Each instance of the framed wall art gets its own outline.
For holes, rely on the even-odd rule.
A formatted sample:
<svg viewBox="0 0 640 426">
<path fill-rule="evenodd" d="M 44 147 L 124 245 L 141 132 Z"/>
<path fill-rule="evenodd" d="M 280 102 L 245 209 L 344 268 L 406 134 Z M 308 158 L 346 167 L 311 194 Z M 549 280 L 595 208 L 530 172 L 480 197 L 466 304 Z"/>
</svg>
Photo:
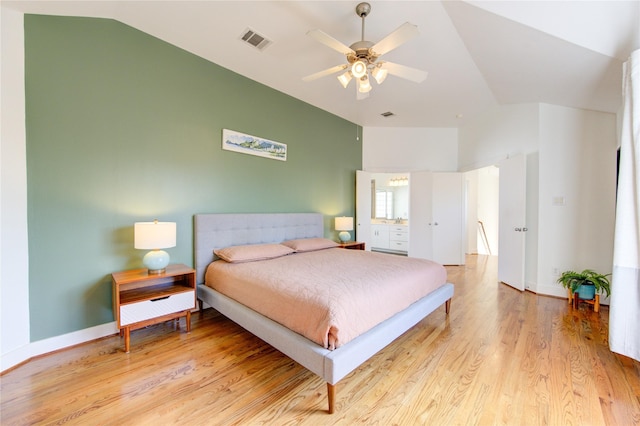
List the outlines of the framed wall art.
<svg viewBox="0 0 640 426">
<path fill-rule="evenodd" d="M 227 129 L 223 129 L 222 142 L 222 149 L 241 153 L 263 157 L 282 161 L 286 161 L 287 157 L 287 145 L 285 144 L 258 137 L 250 135 Z"/>
</svg>

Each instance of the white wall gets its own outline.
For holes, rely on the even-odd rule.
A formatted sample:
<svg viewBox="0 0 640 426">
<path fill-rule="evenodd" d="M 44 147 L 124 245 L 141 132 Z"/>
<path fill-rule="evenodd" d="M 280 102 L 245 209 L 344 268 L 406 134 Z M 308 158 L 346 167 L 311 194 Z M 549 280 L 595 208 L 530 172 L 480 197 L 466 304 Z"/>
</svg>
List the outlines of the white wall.
<svg viewBox="0 0 640 426">
<path fill-rule="evenodd" d="M 588 268 L 604 273 L 610 273 L 612 268 L 615 212 L 616 147 L 616 115 L 541 104 L 540 109 L 540 132 L 539 223 L 538 278 L 538 290 L 548 294 L 566 295 L 565 290 L 555 283 L 558 273 L 568 269 L 577 270 Z"/>
<path fill-rule="evenodd" d="M 499 256 L 498 238 L 499 212 L 499 170 L 495 165 L 470 171 L 465 173 L 467 200 L 467 253 Z M 483 222 L 488 248 L 485 244 L 478 221 Z"/>
<path fill-rule="evenodd" d="M 363 170 L 374 172 L 396 172 L 429 171 L 449 172 L 457 171 L 458 151 L 458 131 L 454 128 L 404 128 L 364 127 L 363 132 Z"/>
<path fill-rule="evenodd" d="M 460 128 L 459 153 L 459 170 L 471 170 L 497 163 L 501 159 L 520 152 L 527 155 L 527 232 L 525 278 L 527 288 L 539 293 L 566 297 L 566 291 L 555 282 L 558 273 L 566 269 L 592 268 L 605 273 L 611 272 L 615 199 L 616 149 L 616 115 L 544 104 L 501 105 Z M 564 206 L 552 205 L 558 197 L 564 200 Z"/>
<path fill-rule="evenodd" d="M 467 233 L 466 238 L 467 241 L 465 253 L 470 254 L 478 254 L 478 247 L 482 245 L 482 242 L 477 232 L 478 226 L 478 176 L 479 170 L 473 170 L 465 173 L 466 205 L 466 229 Z"/>
<path fill-rule="evenodd" d="M 494 165 L 478 170 L 478 201 L 477 220 L 482 221 L 485 229 L 486 235 L 491 253 L 484 249 L 481 239 L 478 242 L 478 253 L 484 254 L 499 255 L 498 238 L 498 234 L 499 216 L 498 212 L 499 202 L 499 170 Z M 476 230 L 479 228 L 476 223 Z"/>
<path fill-rule="evenodd" d="M 537 161 L 531 161 L 530 156 L 537 156 L 539 135 L 539 104 L 518 104 L 498 106 L 471 120 L 467 120 L 460 130 L 459 147 L 459 167 L 461 171 L 477 170 L 496 165 L 502 160 L 517 154 L 526 154 L 528 164 L 527 179 L 537 179 Z M 526 199 L 527 207 L 527 226 L 529 230 L 526 236 L 525 267 L 525 287 L 533 291 L 537 291 L 536 273 L 537 269 L 537 225 L 535 221 L 538 217 L 531 211 L 537 211 L 538 205 L 538 194 L 528 190 Z M 490 206 L 494 206 L 487 201 L 483 214 L 486 218 L 490 217 Z M 490 192 L 484 195 L 492 197 Z M 477 203 L 484 203 L 482 199 Z M 499 224 L 499 218 L 496 212 L 497 219 Z M 534 184 L 533 189 L 538 187 Z M 499 245 L 496 240 L 495 246 Z"/>
<path fill-rule="evenodd" d="M 492 109 L 474 119 L 466 121 L 460 129 L 458 145 L 459 154 L 458 159 L 458 171 L 468 171 L 496 164 L 510 155 L 531 153 L 538 150 L 538 104 L 519 104 L 499 106 Z"/>
<path fill-rule="evenodd" d="M 24 43 L 23 14 L 10 10 L 0 5 L 1 86 L 0 101 L 0 139 L 0 307 L 0 370 L 4 370 L 29 358 L 30 329 L 29 324 L 28 250 L 27 233 L 26 135 L 25 130 L 24 67 Z"/>
<path fill-rule="evenodd" d="M 0 270 L 0 371 L 4 371 L 36 356 L 116 333 L 115 323 L 110 323 L 30 343 L 29 274 L 28 247 L 26 141 L 25 118 L 24 15 L 0 4 L 0 83 Z"/>
</svg>

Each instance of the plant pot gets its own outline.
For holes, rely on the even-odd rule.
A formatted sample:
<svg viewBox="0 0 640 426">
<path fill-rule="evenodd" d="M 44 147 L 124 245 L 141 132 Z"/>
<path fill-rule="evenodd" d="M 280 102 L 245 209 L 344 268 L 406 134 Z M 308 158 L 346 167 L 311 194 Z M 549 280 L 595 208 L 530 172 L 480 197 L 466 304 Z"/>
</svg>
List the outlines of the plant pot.
<svg viewBox="0 0 640 426">
<path fill-rule="evenodd" d="M 577 293 L 578 292 L 579 299 L 586 300 L 590 300 L 594 299 L 595 295 L 595 286 L 592 284 L 583 284 L 578 287 Z"/>
</svg>

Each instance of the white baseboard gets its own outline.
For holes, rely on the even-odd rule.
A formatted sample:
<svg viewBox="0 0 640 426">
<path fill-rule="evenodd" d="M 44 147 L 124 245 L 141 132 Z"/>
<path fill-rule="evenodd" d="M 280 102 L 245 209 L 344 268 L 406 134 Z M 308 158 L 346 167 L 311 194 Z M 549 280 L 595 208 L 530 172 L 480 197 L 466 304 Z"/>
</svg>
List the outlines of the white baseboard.
<svg viewBox="0 0 640 426">
<path fill-rule="evenodd" d="M 567 298 L 567 291 L 562 287 L 558 285 L 541 285 L 539 284 L 535 285 L 531 284 L 531 290 L 540 295 L 545 295 L 558 297 L 563 298 Z"/>
<path fill-rule="evenodd" d="M 28 344 L 13 350 L 0 356 L 0 372 L 4 372 L 4 371 L 31 359 L 30 344 Z"/>
<path fill-rule="evenodd" d="M 45 339 L 31 343 L 7 353 L 0 354 L 0 371 L 4 371 L 19 364 L 27 361 L 34 357 L 79 344 L 118 333 L 116 321 L 104 324 L 81 330 L 66 334 Z"/>
<path fill-rule="evenodd" d="M 528 283 L 527 289 L 539 295 L 544 295 L 551 296 L 568 299 L 567 290 L 564 288 L 556 284 L 552 285 L 539 285 L 537 286 L 532 283 Z M 600 305 L 609 305 L 610 298 L 601 295 L 600 300 Z"/>
</svg>

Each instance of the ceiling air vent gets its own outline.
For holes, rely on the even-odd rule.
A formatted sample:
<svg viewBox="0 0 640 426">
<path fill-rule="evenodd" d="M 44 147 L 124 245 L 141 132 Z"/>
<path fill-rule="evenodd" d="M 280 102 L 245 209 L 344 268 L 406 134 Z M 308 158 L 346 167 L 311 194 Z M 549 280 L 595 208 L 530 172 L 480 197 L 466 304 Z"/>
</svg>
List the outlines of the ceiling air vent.
<svg viewBox="0 0 640 426">
<path fill-rule="evenodd" d="M 389 112 L 385 112 L 381 114 L 384 117 L 388 117 L 396 115 L 392 112 L 388 111 Z"/>
<path fill-rule="evenodd" d="M 241 39 L 250 45 L 260 50 L 262 50 L 268 46 L 272 42 L 263 36 L 248 28 L 241 34 Z"/>
</svg>

